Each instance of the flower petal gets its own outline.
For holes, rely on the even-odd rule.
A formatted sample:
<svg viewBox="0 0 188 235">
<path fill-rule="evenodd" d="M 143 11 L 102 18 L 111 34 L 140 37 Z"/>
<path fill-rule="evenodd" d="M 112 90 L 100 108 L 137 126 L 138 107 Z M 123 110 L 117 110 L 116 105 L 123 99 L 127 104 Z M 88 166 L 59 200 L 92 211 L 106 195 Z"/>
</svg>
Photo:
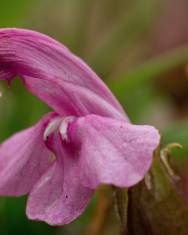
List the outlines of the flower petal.
<svg viewBox="0 0 188 235">
<path fill-rule="evenodd" d="M 89 115 L 85 117 L 79 118 L 74 122 L 69 125 L 68 134 L 71 142 L 75 144 L 76 151 L 79 153 L 80 165 L 80 171 L 82 174 L 82 180 L 85 185 L 94 189 L 98 184 L 103 183 L 112 184 L 121 187 L 127 187 L 135 184 L 142 179 L 149 169 L 151 165 L 153 155 L 153 151 L 157 148 L 160 138 L 158 131 L 154 128 L 150 126 L 133 125 L 128 123 L 109 118 L 105 118 L 94 115 Z"/>
<path fill-rule="evenodd" d="M 44 117 L 41 121 L 34 126 L 18 133 L 14 135 L 6 141 L 0 145 L 0 195 L 13 195 L 17 196 L 22 195 L 28 193 L 36 182 L 40 177 L 48 168 L 52 164 L 51 157 L 52 153 L 48 150 L 43 141 L 43 133 L 49 121 L 54 115 L 52 112 Z"/>
<path fill-rule="evenodd" d="M 14 74 L 13 75 L 11 71 L 4 69 L 6 68 L 1 68 L 0 66 L 0 80 L 5 80 L 9 83 L 10 83 L 12 79 L 13 79 L 15 75 Z"/>
<path fill-rule="evenodd" d="M 0 65 L 3 70 L 8 69 L 11 73 L 22 77 L 27 88 L 35 95 L 42 99 L 56 111 L 63 116 L 65 111 L 70 115 L 80 116 L 92 113 L 104 116 L 114 117 L 121 119 L 128 120 L 122 108 L 110 91 L 94 72 L 82 61 L 61 44 L 45 35 L 27 30 L 19 29 L 0 29 Z"/>
<path fill-rule="evenodd" d="M 30 219 L 37 220 L 41 220 L 46 222 L 52 225 L 60 225 L 67 224 L 71 222 L 75 219 L 83 212 L 91 198 L 93 194 L 93 190 L 83 186 L 80 182 L 80 169 L 78 168 L 77 161 L 72 156 L 68 154 L 63 151 L 61 142 L 59 137 L 51 141 L 51 146 L 55 145 L 55 152 L 57 157 L 57 161 L 51 167 L 41 178 L 34 187 L 29 196 L 27 207 L 27 214 Z"/>
</svg>

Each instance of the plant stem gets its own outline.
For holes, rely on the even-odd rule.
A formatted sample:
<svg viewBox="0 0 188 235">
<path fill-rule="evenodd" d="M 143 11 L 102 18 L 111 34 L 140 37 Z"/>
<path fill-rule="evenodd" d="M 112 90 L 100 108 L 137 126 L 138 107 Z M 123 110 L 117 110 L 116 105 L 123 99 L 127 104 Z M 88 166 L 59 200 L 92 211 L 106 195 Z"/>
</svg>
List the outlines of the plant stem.
<svg viewBox="0 0 188 235">
<path fill-rule="evenodd" d="M 128 191 L 127 189 L 117 188 L 115 186 L 115 204 L 119 219 L 120 223 L 120 234 L 123 235 L 128 235 L 128 228 L 127 224 L 128 212 Z"/>
</svg>

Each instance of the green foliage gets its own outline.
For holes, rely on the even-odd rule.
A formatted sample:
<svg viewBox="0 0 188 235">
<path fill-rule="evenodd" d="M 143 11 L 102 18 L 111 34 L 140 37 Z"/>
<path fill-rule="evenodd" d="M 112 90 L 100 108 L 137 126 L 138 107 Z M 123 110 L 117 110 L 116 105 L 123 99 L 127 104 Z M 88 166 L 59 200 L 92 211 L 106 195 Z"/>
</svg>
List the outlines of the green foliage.
<svg viewBox="0 0 188 235">
<path fill-rule="evenodd" d="M 177 188 L 176 182 L 168 173 L 163 163 L 157 154 L 152 167 L 147 179 L 132 189 L 129 194 L 130 204 L 130 213 L 128 216 L 128 223 L 129 231 L 131 235 L 147 235 L 153 234 L 157 235 L 166 234 L 174 235 L 178 234 L 185 235 L 187 234 L 188 214 L 188 209 L 186 203 L 183 198 L 181 194 Z"/>
</svg>

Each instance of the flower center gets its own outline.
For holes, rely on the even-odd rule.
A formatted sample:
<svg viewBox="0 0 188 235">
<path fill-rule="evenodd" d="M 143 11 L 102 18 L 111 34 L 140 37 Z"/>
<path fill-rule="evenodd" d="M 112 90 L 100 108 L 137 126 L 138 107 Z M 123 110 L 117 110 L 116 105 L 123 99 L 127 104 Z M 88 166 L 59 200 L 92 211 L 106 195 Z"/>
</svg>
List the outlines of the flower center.
<svg viewBox="0 0 188 235">
<path fill-rule="evenodd" d="M 55 118 L 49 122 L 49 123 L 44 132 L 43 136 L 43 140 L 46 141 L 50 135 L 54 133 L 55 131 L 59 131 L 60 134 L 63 141 L 69 142 L 68 133 L 67 134 L 68 130 L 68 127 L 71 122 L 76 118 L 72 116 L 68 116 L 64 118 L 59 117 Z"/>
<path fill-rule="evenodd" d="M 68 130 L 68 126 L 75 118 L 73 116 L 69 116 L 65 118 L 64 118 L 61 123 L 59 129 L 62 139 L 63 140 L 67 142 L 69 142 L 68 136 L 67 134 Z"/>
</svg>

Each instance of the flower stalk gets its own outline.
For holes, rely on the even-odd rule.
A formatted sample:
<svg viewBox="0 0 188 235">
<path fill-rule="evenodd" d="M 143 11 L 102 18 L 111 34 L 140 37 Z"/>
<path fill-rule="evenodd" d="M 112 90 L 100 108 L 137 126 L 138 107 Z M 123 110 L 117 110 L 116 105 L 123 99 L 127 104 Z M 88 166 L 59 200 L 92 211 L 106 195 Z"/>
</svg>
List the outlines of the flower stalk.
<svg viewBox="0 0 188 235">
<path fill-rule="evenodd" d="M 114 189 L 115 193 L 115 205 L 120 224 L 120 235 L 128 235 L 128 202 L 129 204 L 128 195 L 128 189 L 120 188 L 115 187 Z"/>
</svg>

